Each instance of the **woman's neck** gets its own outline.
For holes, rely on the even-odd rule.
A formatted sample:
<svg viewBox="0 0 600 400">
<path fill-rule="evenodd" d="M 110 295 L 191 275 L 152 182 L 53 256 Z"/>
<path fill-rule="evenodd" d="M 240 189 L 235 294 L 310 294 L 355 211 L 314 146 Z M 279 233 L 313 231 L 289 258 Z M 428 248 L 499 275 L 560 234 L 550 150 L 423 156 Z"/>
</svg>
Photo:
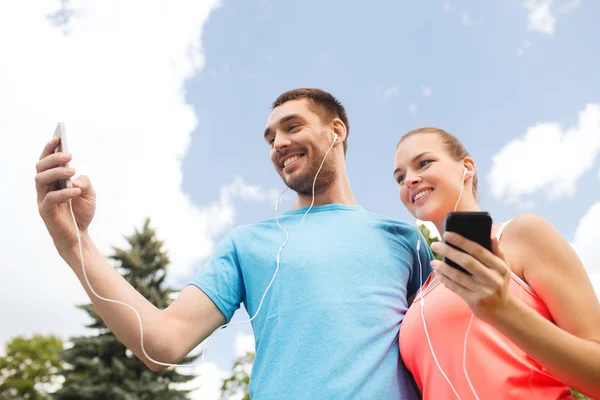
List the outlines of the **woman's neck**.
<svg viewBox="0 0 600 400">
<path fill-rule="evenodd" d="M 481 210 L 478 204 L 474 199 L 469 196 L 469 198 L 463 198 L 459 203 L 455 211 L 468 212 L 477 212 Z M 436 227 L 440 235 L 443 235 L 446 216 L 445 214 L 441 220 L 432 221 Z"/>
</svg>

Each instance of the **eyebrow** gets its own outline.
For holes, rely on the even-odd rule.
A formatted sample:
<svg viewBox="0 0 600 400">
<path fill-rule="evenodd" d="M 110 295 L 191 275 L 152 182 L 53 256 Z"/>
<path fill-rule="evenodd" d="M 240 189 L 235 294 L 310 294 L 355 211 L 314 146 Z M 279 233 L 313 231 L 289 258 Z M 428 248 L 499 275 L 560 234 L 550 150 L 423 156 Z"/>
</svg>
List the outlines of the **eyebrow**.
<svg viewBox="0 0 600 400">
<path fill-rule="evenodd" d="M 291 120 L 296 118 L 300 118 L 301 117 L 297 114 L 292 114 L 281 118 L 275 125 L 280 125 L 285 123 Z M 266 141 L 267 136 L 272 133 L 272 128 L 267 127 L 265 130 L 264 134 L 264 138 Z"/>
<path fill-rule="evenodd" d="M 411 161 L 411 164 L 415 162 L 414 161 L 418 159 L 424 155 L 433 152 L 428 151 L 424 151 L 426 152 L 423 152 L 414 157 Z M 397 172 L 401 171 L 403 169 L 401 168 L 396 168 L 393 173 L 394 178 L 395 177 Z"/>
</svg>

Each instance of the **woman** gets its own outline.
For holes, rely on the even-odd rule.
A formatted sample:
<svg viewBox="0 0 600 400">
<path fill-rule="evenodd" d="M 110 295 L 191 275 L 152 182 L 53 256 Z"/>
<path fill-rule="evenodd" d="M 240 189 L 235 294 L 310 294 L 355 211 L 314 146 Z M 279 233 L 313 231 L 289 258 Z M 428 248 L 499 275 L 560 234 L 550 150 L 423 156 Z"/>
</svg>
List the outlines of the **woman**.
<svg viewBox="0 0 600 400">
<path fill-rule="evenodd" d="M 403 362 L 412 373 L 425 399 L 557 399 L 572 398 L 570 386 L 589 396 L 600 398 L 600 304 L 582 264 L 571 247 L 547 221 L 535 215 L 525 214 L 492 228 L 492 252 L 458 235 L 444 234 L 444 240 L 467 252 L 461 252 L 439 241 L 431 246 L 434 251 L 454 261 L 472 274 L 467 274 L 435 259 L 431 264 L 434 272 L 427 279 L 404 318 L 399 340 Z M 474 161 L 455 137 L 440 129 L 422 128 L 410 132 L 401 138 L 396 151 L 394 176 L 398 183 L 401 201 L 415 218 L 434 223 L 439 232 L 444 232 L 445 216 L 452 211 L 478 211 L 476 166 Z M 502 251 L 497 243 L 502 239 Z"/>
</svg>

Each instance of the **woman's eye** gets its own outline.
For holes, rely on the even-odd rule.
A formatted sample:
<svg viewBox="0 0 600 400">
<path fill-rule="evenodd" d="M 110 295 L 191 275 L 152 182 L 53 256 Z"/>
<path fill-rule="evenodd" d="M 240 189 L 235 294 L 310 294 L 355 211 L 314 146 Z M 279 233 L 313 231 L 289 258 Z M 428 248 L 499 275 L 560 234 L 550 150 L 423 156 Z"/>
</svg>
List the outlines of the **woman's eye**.
<svg viewBox="0 0 600 400">
<path fill-rule="evenodd" d="M 427 165 L 433 161 L 431 160 L 424 160 L 420 162 L 419 163 L 419 167 L 422 168 L 426 166 Z"/>
<path fill-rule="evenodd" d="M 403 176 L 405 175 L 399 175 L 397 178 L 397 182 L 398 184 L 402 184 L 402 181 L 403 183 L 405 177 Z"/>
</svg>

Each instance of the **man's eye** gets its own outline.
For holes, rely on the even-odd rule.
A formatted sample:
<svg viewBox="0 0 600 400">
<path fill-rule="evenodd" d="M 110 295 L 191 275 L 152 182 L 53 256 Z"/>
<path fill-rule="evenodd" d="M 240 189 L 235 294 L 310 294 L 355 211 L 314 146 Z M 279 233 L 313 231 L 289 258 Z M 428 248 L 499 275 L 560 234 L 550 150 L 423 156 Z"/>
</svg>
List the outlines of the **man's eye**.
<svg viewBox="0 0 600 400">
<path fill-rule="evenodd" d="M 291 131 L 301 126 L 298 124 L 292 124 L 294 125 L 290 125 L 288 128 L 288 131 Z"/>
</svg>

